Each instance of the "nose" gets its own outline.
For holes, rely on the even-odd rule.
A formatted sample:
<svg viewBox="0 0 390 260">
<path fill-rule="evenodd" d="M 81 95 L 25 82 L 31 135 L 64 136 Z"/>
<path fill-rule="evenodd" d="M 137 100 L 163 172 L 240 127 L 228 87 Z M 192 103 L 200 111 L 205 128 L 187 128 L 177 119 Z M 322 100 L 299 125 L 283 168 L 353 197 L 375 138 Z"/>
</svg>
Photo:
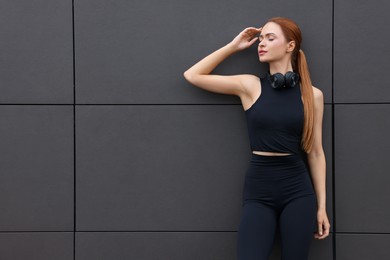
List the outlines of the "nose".
<svg viewBox="0 0 390 260">
<path fill-rule="evenodd" d="M 265 47 L 264 41 L 259 41 L 258 47 L 263 48 L 261 47 Z"/>
</svg>

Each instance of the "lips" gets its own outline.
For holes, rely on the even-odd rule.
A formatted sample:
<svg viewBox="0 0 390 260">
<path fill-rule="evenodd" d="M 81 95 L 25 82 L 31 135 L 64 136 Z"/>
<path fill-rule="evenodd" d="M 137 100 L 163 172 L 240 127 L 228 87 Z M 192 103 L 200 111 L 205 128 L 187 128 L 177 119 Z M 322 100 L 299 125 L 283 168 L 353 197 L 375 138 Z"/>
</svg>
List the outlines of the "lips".
<svg viewBox="0 0 390 260">
<path fill-rule="evenodd" d="M 259 55 L 263 55 L 268 52 L 261 50 L 263 51 L 259 51 Z"/>
</svg>

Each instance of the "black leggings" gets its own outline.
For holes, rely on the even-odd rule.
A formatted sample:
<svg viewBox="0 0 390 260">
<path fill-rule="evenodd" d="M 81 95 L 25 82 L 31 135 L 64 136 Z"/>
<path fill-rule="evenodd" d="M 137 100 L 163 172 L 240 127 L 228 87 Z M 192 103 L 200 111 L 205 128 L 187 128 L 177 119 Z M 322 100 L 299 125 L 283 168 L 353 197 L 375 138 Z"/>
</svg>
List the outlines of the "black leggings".
<svg viewBox="0 0 390 260">
<path fill-rule="evenodd" d="M 271 253 L 274 241 L 275 231 L 279 227 L 281 240 L 282 260 L 304 260 L 308 259 L 308 253 L 313 234 L 316 230 L 316 199 L 309 174 L 305 165 L 300 155 L 274 156 L 265 156 L 252 154 L 251 161 L 246 173 L 245 180 L 243 198 L 243 208 L 241 220 L 238 232 L 238 246 L 237 248 L 238 260 L 267 260 Z"/>
</svg>

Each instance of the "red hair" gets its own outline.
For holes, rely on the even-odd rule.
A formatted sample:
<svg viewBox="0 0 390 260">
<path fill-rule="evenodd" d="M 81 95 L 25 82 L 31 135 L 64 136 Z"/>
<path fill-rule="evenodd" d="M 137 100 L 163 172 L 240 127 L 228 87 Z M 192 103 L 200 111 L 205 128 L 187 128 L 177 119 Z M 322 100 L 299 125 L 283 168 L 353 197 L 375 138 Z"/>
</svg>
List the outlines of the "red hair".
<svg viewBox="0 0 390 260">
<path fill-rule="evenodd" d="M 313 90 L 307 63 L 305 55 L 300 47 L 302 40 L 301 31 L 296 23 L 290 19 L 281 17 L 275 17 L 268 20 L 268 22 L 273 22 L 279 25 L 287 41 L 287 42 L 294 41 L 296 44 L 292 54 L 292 66 L 294 71 L 300 75 L 301 87 L 301 91 L 304 107 L 304 122 L 302 138 L 301 144 L 303 149 L 308 153 L 310 152 L 313 145 L 313 141 L 314 137 L 313 135 L 314 121 L 314 97 Z"/>
</svg>

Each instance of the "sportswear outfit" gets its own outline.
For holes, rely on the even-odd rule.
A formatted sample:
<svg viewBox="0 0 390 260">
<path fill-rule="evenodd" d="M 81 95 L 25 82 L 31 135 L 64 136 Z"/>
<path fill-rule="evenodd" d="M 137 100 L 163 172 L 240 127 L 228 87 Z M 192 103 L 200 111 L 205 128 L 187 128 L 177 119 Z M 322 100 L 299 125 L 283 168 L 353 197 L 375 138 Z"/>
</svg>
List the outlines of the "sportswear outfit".
<svg viewBox="0 0 390 260">
<path fill-rule="evenodd" d="M 276 231 L 280 230 L 282 260 L 307 260 L 311 241 L 316 230 L 316 223 L 317 201 L 307 166 L 304 161 L 301 143 L 304 119 L 303 103 L 301 97 L 300 84 L 294 87 L 272 88 L 268 74 L 266 78 L 261 78 L 261 95 L 249 109 L 245 111 L 251 148 L 252 151 L 260 151 L 284 153 L 289 153 L 289 155 L 268 156 L 253 154 L 246 172 L 244 184 L 242 214 L 237 236 L 237 252 L 238 260 L 267 260 L 271 253 Z"/>
</svg>

